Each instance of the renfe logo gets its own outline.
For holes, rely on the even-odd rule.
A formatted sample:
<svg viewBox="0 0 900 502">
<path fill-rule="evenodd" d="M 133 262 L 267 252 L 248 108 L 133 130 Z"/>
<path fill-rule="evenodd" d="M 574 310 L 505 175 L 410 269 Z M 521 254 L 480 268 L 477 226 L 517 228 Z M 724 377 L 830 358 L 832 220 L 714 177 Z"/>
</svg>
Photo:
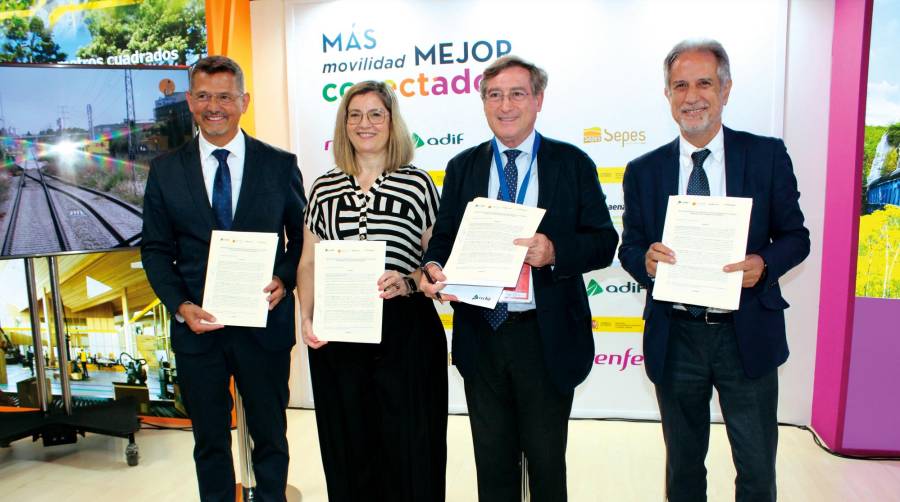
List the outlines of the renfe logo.
<svg viewBox="0 0 900 502">
<path fill-rule="evenodd" d="M 624 354 L 596 354 L 594 360 L 594 365 L 603 365 L 616 366 L 620 372 L 625 370 L 629 365 L 634 366 L 639 366 L 643 364 L 644 356 L 640 354 L 632 354 L 633 348 L 628 348 Z"/>
</svg>

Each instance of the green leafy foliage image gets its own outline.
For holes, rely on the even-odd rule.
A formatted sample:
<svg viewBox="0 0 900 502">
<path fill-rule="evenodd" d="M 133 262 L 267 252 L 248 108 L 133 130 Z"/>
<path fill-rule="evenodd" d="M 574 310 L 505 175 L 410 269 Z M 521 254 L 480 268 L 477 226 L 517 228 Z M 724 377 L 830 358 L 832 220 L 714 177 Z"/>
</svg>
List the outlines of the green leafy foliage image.
<svg viewBox="0 0 900 502">
<path fill-rule="evenodd" d="M 81 63 L 118 65 L 137 64 L 190 64 L 206 52 L 206 29 L 204 4 L 203 0 L 127 0 L 115 2 L 105 2 L 78 0 L 43 1 L 31 0 L 0 0 L 0 62 L 33 63 Z"/>
<path fill-rule="evenodd" d="M 0 24 L 0 41 L 0 62 L 27 63 L 50 63 L 66 60 L 66 55 L 54 40 L 51 32 L 40 17 L 27 18 L 16 16 L 4 18 Z M 33 2 L 27 1 L 14 1 L 0 0 L 0 12 L 22 12 L 30 8 Z"/>
</svg>

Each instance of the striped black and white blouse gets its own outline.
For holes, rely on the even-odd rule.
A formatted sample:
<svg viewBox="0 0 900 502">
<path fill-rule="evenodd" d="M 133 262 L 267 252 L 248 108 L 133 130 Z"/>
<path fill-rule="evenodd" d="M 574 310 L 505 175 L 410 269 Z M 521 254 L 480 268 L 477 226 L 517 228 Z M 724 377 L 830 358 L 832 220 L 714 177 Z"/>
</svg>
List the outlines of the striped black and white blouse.
<svg viewBox="0 0 900 502">
<path fill-rule="evenodd" d="M 362 192 L 354 178 L 335 168 L 317 178 L 312 187 L 304 218 L 305 224 L 311 232 L 323 240 L 377 240 L 386 242 L 386 269 L 408 274 L 420 265 L 423 253 L 421 242 L 423 233 L 435 223 L 439 200 L 437 190 L 431 178 L 425 171 L 413 166 L 404 166 L 396 171 L 379 175 L 367 193 Z"/>
</svg>

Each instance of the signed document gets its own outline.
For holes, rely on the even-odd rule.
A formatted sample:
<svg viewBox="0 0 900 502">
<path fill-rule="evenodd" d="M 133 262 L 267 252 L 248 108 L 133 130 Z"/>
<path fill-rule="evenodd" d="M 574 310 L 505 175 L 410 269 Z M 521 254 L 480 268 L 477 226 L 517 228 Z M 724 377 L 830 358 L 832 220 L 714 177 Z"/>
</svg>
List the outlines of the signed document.
<svg viewBox="0 0 900 502">
<path fill-rule="evenodd" d="M 443 270 L 447 278 L 446 283 L 473 286 L 488 286 L 501 288 L 517 286 L 528 247 L 514 245 L 513 240 L 519 238 L 529 238 L 533 237 L 545 213 L 544 209 L 532 207 L 486 198 L 476 198 L 468 204 L 458 231 L 451 254 Z"/>
<path fill-rule="evenodd" d="M 738 310 L 743 272 L 726 273 L 722 269 L 726 264 L 739 262 L 745 259 L 752 202 L 751 198 L 696 196 L 669 196 L 662 242 L 675 252 L 675 265 L 659 262 L 653 290 L 653 299 L 730 310 Z"/>
<path fill-rule="evenodd" d="M 320 340 L 365 343 L 377 343 L 381 342 L 382 318 L 382 299 L 376 283 L 385 270 L 386 244 L 382 241 L 352 241 L 334 240 L 318 242 L 315 247 L 314 298 L 313 331 Z"/>
<path fill-rule="evenodd" d="M 272 281 L 278 238 L 276 233 L 243 232 L 214 230 L 211 235 L 210 248 L 202 308 L 213 315 L 219 323 L 227 326 L 266 327 L 268 311 L 267 293 L 262 290 Z"/>
</svg>

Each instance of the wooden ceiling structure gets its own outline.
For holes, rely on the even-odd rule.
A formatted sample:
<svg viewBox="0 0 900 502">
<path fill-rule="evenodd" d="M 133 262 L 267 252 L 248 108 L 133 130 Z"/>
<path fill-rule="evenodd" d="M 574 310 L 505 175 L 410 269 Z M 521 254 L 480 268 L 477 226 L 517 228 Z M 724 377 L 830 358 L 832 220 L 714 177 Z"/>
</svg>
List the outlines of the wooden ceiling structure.
<svg viewBox="0 0 900 502">
<path fill-rule="evenodd" d="M 141 265 L 139 250 L 134 249 L 124 251 L 58 256 L 57 260 L 61 298 L 67 314 L 74 314 L 110 302 L 116 314 L 122 314 L 122 296 L 125 295 L 130 316 L 146 307 L 156 300 L 156 296 L 151 288 Z M 35 259 L 35 277 L 39 296 L 50 295 L 50 285 L 48 263 L 43 259 Z M 105 292 L 89 294 L 88 282 L 89 278 L 111 288 Z"/>
</svg>

